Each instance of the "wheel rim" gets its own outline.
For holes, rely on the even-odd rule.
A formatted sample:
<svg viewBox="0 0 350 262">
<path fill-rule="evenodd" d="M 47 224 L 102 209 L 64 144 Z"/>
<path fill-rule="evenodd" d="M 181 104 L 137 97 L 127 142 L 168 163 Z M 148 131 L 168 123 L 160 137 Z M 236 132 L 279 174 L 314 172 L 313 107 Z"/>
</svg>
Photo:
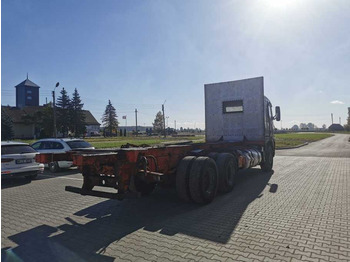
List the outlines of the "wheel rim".
<svg viewBox="0 0 350 262">
<path fill-rule="evenodd" d="M 55 171 L 56 169 L 56 165 L 53 161 L 53 163 L 50 163 L 50 167 L 49 167 L 51 171 Z"/>
</svg>

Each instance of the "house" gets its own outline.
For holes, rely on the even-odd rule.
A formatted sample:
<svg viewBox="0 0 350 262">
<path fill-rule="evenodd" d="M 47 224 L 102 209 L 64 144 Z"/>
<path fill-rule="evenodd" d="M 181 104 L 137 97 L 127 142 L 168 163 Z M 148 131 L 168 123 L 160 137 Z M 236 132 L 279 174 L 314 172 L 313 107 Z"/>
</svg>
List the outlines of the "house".
<svg viewBox="0 0 350 262">
<path fill-rule="evenodd" d="M 2 106 L 1 109 L 2 114 L 6 114 L 7 115 L 11 118 L 13 126 L 14 136 L 15 139 L 30 139 L 35 138 L 39 136 L 40 130 L 36 130 L 35 125 L 36 124 L 32 122 L 28 122 L 25 118 L 25 116 L 30 115 L 34 115 L 34 113 L 40 110 L 44 107 L 42 106 L 29 106 L 22 108 L 6 106 Z"/>
<path fill-rule="evenodd" d="M 33 139 L 40 137 L 41 133 L 39 121 L 43 122 L 44 109 L 51 106 L 50 103 L 39 107 L 39 86 L 28 79 L 28 74 L 27 77 L 24 81 L 19 84 L 15 86 L 16 90 L 16 107 L 6 106 L 2 106 L 2 113 L 8 115 L 12 120 L 14 135 L 15 139 Z M 91 113 L 91 112 L 87 110 L 83 110 L 85 117 L 86 127 L 88 137 L 92 134 L 96 134 L 100 130 L 100 125 Z M 53 118 L 50 114 L 48 122 L 53 123 Z M 47 110 L 46 113 L 47 116 Z"/>
<path fill-rule="evenodd" d="M 12 120 L 14 135 L 14 139 L 35 139 L 40 137 L 40 130 L 38 126 L 35 122 L 35 115 L 43 111 L 47 105 L 45 106 L 26 106 L 22 108 L 6 106 L 2 106 L 2 113 L 8 115 Z M 92 134 L 90 133 L 95 131 L 99 132 L 100 124 L 88 110 L 83 110 L 85 117 L 86 127 L 88 136 Z M 53 118 L 52 120 L 52 126 L 53 124 Z"/>
<path fill-rule="evenodd" d="M 333 124 L 329 126 L 328 130 L 331 131 L 344 131 L 344 127 L 342 125 L 338 124 Z"/>
<path fill-rule="evenodd" d="M 87 110 L 82 110 L 84 111 L 86 127 L 86 135 L 88 136 L 92 136 L 100 133 L 100 125 L 101 125 L 95 118 L 91 113 L 91 112 Z"/>
</svg>

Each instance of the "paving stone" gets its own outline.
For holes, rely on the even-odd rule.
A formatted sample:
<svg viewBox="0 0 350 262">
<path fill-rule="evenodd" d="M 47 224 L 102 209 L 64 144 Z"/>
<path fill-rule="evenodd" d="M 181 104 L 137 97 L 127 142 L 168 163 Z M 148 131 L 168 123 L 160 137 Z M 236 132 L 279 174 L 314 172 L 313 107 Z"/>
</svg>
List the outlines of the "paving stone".
<svg viewBox="0 0 350 262">
<path fill-rule="evenodd" d="M 2 260 L 10 253 L 25 261 L 177 261 L 350 261 L 350 156 L 349 144 L 336 144 L 337 139 L 343 139 L 343 135 L 330 138 L 337 146 L 318 150 L 317 143 L 313 143 L 303 149 L 278 152 L 274 160 L 274 174 L 263 173 L 257 168 L 239 172 L 237 184 L 231 193 L 220 195 L 210 204 L 205 206 L 183 203 L 177 199 L 175 190 L 158 188 L 153 195 L 143 198 L 118 201 L 78 195 L 64 191 L 65 185 L 82 186 L 82 176 L 74 169 L 53 175 L 46 173 L 30 183 L 21 179 L 2 181 L 1 200 L 1 230 Z M 276 193 L 269 192 L 272 184 L 278 185 Z"/>
</svg>

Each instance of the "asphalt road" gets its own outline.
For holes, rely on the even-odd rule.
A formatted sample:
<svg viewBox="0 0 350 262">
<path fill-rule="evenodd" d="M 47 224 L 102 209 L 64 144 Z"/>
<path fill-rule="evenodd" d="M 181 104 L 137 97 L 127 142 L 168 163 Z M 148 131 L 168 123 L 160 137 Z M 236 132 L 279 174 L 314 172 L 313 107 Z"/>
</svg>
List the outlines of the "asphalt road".
<svg viewBox="0 0 350 262">
<path fill-rule="evenodd" d="M 277 151 L 274 166 L 274 172 L 264 173 L 258 168 L 240 172 L 238 184 L 231 193 L 218 196 L 211 204 L 204 206 L 183 203 L 178 200 L 174 190 L 158 189 L 150 197 L 120 201 L 78 195 L 63 191 L 66 185 L 80 186 L 82 182 L 81 175 L 74 169 L 55 176 L 46 173 L 30 183 L 26 179 L 2 180 L 1 201 L 1 231 L 2 261 L 57 261 L 195 261 L 350 261 L 350 255 L 350 144 L 348 140 L 349 135 L 337 135 L 298 149 Z"/>
<path fill-rule="evenodd" d="M 327 157 L 337 157 L 350 158 L 350 146 L 349 139 L 350 135 L 336 134 L 332 137 L 316 142 L 310 144 L 296 149 L 280 150 L 277 151 L 277 155 L 282 156 L 304 156 Z"/>
</svg>

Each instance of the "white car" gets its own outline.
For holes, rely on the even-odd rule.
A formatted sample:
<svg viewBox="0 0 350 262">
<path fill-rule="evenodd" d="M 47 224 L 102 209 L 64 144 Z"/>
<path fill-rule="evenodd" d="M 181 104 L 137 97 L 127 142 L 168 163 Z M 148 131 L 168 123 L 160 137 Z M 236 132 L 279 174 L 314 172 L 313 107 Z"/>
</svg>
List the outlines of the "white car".
<svg viewBox="0 0 350 262">
<path fill-rule="evenodd" d="M 92 145 L 85 141 L 81 139 L 72 139 L 66 138 L 62 139 L 52 138 L 42 139 L 32 144 L 32 147 L 36 150 L 41 153 L 64 153 L 68 151 L 82 149 L 96 149 Z M 74 165 L 72 161 L 57 161 L 49 164 L 48 167 L 50 171 L 54 173 L 59 171 L 60 168 L 69 168 Z"/>
<path fill-rule="evenodd" d="M 26 143 L 16 142 L 1 142 L 1 176 L 2 178 L 14 176 L 23 176 L 32 179 L 36 177 L 39 173 L 43 173 L 44 169 L 44 165 L 40 163 L 35 162 L 35 157 L 38 152 L 33 149 L 30 145 Z"/>
</svg>

